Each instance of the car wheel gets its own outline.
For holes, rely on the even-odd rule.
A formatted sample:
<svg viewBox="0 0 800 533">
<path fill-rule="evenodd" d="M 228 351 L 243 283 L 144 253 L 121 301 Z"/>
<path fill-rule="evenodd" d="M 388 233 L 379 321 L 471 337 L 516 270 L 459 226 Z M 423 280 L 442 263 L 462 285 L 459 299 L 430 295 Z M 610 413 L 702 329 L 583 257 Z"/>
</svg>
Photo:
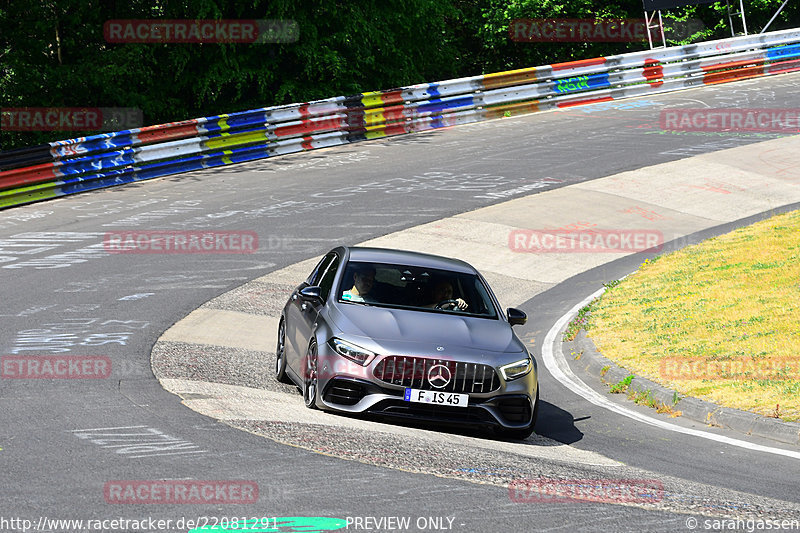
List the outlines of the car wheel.
<svg viewBox="0 0 800 533">
<path fill-rule="evenodd" d="M 278 332 L 276 352 L 275 377 L 277 381 L 288 384 L 292 383 L 286 374 L 286 364 L 285 341 L 285 322 L 282 317 L 279 324 Z"/>
<path fill-rule="evenodd" d="M 534 428 L 538 418 L 539 400 L 539 394 L 538 387 L 537 385 L 536 399 L 533 413 L 531 421 L 529 425 L 520 429 L 516 429 L 496 428 L 495 433 L 498 437 L 523 440 L 529 437 L 534 432 Z"/>
<path fill-rule="evenodd" d="M 316 341 L 312 340 L 309 346 L 306 361 L 304 375 L 304 383 L 303 394 L 306 407 L 315 410 L 318 391 L 317 358 L 317 348 Z"/>
</svg>

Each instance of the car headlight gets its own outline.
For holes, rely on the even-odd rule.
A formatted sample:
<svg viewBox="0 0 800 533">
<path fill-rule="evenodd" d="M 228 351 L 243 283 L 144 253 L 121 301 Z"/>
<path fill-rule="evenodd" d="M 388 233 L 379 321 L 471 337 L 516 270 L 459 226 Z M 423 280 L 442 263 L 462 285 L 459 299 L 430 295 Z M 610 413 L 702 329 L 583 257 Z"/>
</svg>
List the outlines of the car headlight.
<svg viewBox="0 0 800 533">
<path fill-rule="evenodd" d="M 337 338 L 331 338 L 330 343 L 331 347 L 340 355 L 361 365 L 364 365 L 371 357 L 375 355 L 374 353 L 351 343 L 342 340 Z"/>
<path fill-rule="evenodd" d="M 527 375 L 533 369 L 533 363 L 531 358 L 526 358 L 504 366 L 500 367 L 500 370 L 505 380 L 510 381 Z"/>
</svg>

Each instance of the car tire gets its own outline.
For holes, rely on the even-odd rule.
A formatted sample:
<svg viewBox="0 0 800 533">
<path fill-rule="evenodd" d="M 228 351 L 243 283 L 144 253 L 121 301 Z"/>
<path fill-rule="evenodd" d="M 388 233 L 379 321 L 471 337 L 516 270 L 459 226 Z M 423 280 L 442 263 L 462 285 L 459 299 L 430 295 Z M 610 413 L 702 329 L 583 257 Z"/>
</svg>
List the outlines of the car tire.
<svg viewBox="0 0 800 533">
<path fill-rule="evenodd" d="M 276 351 L 275 377 L 278 382 L 287 384 L 291 384 L 292 382 L 286 374 L 286 362 L 285 339 L 285 321 L 282 317 L 279 324 Z"/>
<path fill-rule="evenodd" d="M 521 429 L 517 429 L 495 428 L 495 434 L 502 438 L 521 440 L 527 439 L 533 432 L 538 418 L 539 402 L 539 394 L 538 387 L 537 385 L 536 400 L 531 421 L 529 425 Z"/>
<path fill-rule="evenodd" d="M 317 345 L 315 340 L 311 340 L 309 346 L 304 369 L 303 394 L 306 407 L 310 409 L 317 409 L 316 405 L 318 392 L 317 357 Z"/>
</svg>

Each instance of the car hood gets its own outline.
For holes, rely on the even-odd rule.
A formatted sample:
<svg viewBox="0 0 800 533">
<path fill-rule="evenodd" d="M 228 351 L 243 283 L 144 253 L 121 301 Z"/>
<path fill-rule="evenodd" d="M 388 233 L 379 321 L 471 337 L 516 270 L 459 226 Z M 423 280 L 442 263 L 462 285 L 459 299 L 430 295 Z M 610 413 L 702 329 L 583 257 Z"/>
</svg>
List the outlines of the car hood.
<svg viewBox="0 0 800 533">
<path fill-rule="evenodd" d="M 331 307 L 329 317 L 343 335 L 357 336 L 372 339 L 385 349 L 397 348 L 398 351 L 408 351 L 426 352 L 435 346 L 456 347 L 471 350 L 510 353 L 519 353 L 525 350 L 524 346 L 512 331 L 511 327 L 506 321 L 431 312 L 382 308 L 349 304 L 340 304 Z"/>
</svg>

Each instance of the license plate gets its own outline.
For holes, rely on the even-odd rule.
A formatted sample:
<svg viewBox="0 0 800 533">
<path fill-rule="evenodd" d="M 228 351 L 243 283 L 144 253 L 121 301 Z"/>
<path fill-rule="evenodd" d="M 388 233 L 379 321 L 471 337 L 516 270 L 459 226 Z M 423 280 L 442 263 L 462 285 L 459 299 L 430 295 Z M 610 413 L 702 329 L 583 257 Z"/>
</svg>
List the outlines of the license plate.
<svg viewBox="0 0 800 533">
<path fill-rule="evenodd" d="M 461 394 L 406 388 L 404 399 L 409 402 L 460 407 L 467 407 L 469 398 L 468 394 Z"/>
</svg>

